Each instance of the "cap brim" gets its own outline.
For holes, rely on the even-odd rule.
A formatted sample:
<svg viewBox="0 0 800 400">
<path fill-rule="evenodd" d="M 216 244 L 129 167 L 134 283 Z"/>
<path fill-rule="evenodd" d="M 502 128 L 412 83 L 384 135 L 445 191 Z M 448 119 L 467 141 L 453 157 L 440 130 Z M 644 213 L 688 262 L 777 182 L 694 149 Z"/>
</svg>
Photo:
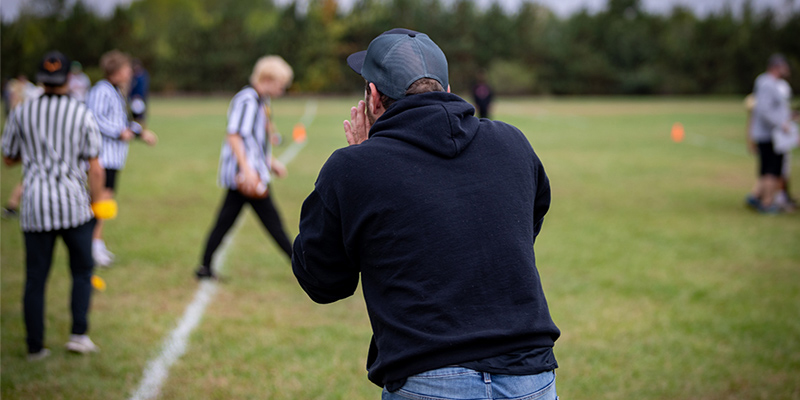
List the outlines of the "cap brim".
<svg viewBox="0 0 800 400">
<path fill-rule="evenodd" d="M 365 49 L 364 51 L 360 51 L 352 54 L 347 58 L 347 62 L 348 66 L 358 74 L 361 75 L 361 71 L 366 57 L 367 52 Z"/>
<path fill-rule="evenodd" d="M 39 72 L 37 75 L 37 82 L 48 85 L 54 85 L 59 86 L 63 85 L 67 83 L 68 78 L 66 73 L 60 74 L 48 74 Z"/>
</svg>

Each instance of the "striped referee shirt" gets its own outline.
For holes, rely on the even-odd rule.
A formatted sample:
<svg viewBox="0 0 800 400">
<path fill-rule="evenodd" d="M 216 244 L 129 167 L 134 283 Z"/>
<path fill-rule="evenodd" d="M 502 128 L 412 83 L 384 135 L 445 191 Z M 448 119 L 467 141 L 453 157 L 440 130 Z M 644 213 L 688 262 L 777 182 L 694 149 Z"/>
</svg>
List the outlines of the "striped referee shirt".
<svg viewBox="0 0 800 400">
<path fill-rule="evenodd" d="M 128 142 L 119 139 L 121 132 L 130 127 L 135 133 L 141 133 L 142 129 L 138 123 L 129 121 L 125 97 L 108 80 L 101 80 L 92 88 L 87 96 L 86 104 L 95 116 L 99 128 L 102 135 L 102 149 L 100 157 L 100 164 L 105 168 L 119 170 L 123 169 L 125 165 L 129 146 Z"/>
<path fill-rule="evenodd" d="M 260 98 L 256 90 L 248 85 L 234 96 L 229 107 L 227 117 L 227 134 L 239 134 L 243 140 L 247 161 L 252 168 L 258 173 L 265 187 L 270 181 L 270 167 L 271 149 L 267 134 L 269 98 Z M 226 139 L 222 145 L 218 175 L 218 183 L 221 187 L 236 190 L 237 186 L 235 177 L 239 170 L 237 159 Z"/>
<path fill-rule="evenodd" d="M 2 150 L 5 157 L 22 159 L 24 188 L 21 206 L 20 226 L 24 232 L 44 232 L 77 227 L 89 221 L 93 216 L 90 206 L 90 198 L 86 187 L 87 175 L 79 165 L 79 161 L 98 157 L 100 152 L 100 134 L 93 115 L 84 104 L 66 95 L 45 94 L 40 97 L 26 101 L 16 108 L 9 117 L 2 137 Z"/>
</svg>

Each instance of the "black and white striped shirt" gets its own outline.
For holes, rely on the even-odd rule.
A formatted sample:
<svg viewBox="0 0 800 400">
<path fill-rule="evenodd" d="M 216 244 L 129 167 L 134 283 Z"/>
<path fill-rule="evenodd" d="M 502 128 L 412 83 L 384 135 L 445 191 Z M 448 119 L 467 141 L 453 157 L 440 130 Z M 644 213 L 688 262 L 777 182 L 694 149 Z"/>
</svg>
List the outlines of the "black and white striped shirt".
<svg viewBox="0 0 800 400">
<path fill-rule="evenodd" d="M 102 149 L 100 157 L 100 164 L 105 168 L 119 170 L 123 169 L 125 165 L 129 146 L 128 142 L 119 140 L 120 134 L 129 127 L 137 133 L 141 133 L 142 128 L 137 122 L 129 122 L 125 97 L 108 80 L 100 80 L 90 91 L 86 100 L 86 104 L 95 116 L 99 128 L 102 135 Z"/>
<path fill-rule="evenodd" d="M 227 129 L 228 134 L 238 134 L 242 137 L 248 163 L 260 176 L 262 183 L 266 186 L 270 180 L 270 169 L 271 147 L 268 140 L 267 133 L 268 118 L 267 113 L 269 99 L 261 99 L 253 87 L 247 86 L 234 96 L 230 104 L 227 116 L 228 120 Z M 222 146 L 218 175 L 218 183 L 221 187 L 236 190 L 237 186 L 235 177 L 239 170 L 236 157 L 226 139 Z"/>
<path fill-rule="evenodd" d="M 79 161 L 98 157 L 100 152 L 100 134 L 93 115 L 84 104 L 66 95 L 45 94 L 38 98 L 28 100 L 15 109 L 9 117 L 2 137 L 2 150 L 5 157 L 22 159 L 24 188 L 21 206 L 20 226 L 24 232 L 39 232 L 73 228 L 88 222 L 93 216 L 90 206 L 90 199 L 86 186 L 87 177 Z"/>
</svg>

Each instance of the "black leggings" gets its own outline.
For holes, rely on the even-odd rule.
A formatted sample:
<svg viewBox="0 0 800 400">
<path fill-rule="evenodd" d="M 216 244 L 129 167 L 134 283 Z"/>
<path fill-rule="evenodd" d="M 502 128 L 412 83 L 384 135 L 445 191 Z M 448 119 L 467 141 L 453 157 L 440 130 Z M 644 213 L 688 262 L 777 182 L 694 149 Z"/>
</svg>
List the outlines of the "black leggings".
<svg viewBox="0 0 800 400">
<path fill-rule="evenodd" d="M 92 247 L 92 237 L 95 221 L 93 220 L 75 228 L 45 232 L 24 232 L 26 252 L 26 275 L 24 299 L 24 317 L 27 334 L 28 353 L 37 353 L 44 347 L 45 317 L 45 289 L 51 267 L 56 238 L 61 236 L 68 250 L 69 256 L 69 266 L 72 277 L 71 307 L 72 319 L 71 334 L 85 334 L 88 329 L 88 316 L 92 291 L 91 280 L 93 270 Z"/>
<path fill-rule="evenodd" d="M 263 199 L 255 199 L 246 197 L 236 190 L 228 190 L 214 227 L 209 235 L 202 260 L 202 265 L 211 268 L 212 257 L 225 235 L 234 224 L 245 203 L 250 203 L 263 225 L 286 255 L 291 259 L 292 251 L 292 245 L 284 230 L 280 216 L 272 201 L 270 195 Z"/>
</svg>

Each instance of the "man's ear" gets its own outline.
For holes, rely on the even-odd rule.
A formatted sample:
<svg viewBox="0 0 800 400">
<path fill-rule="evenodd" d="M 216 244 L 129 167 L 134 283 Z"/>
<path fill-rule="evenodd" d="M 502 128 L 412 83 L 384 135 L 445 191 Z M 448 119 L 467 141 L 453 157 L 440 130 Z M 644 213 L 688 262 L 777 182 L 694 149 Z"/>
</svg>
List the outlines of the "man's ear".
<svg viewBox="0 0 800 400">
<path fill-rule="evenodd" d="M 451 93 L 451 89 L 449 84 L 447 88 L 447 93 Z"/>
<path fill-rule="evenodd" d="M 380 100 L 380 95 L 374 83 L 369 82 L 370 90 L 367 107 L 372 107 L 371 111 L 373 115 L 378 115 L 381 110 L 383 106 Z"/>
</svg>

